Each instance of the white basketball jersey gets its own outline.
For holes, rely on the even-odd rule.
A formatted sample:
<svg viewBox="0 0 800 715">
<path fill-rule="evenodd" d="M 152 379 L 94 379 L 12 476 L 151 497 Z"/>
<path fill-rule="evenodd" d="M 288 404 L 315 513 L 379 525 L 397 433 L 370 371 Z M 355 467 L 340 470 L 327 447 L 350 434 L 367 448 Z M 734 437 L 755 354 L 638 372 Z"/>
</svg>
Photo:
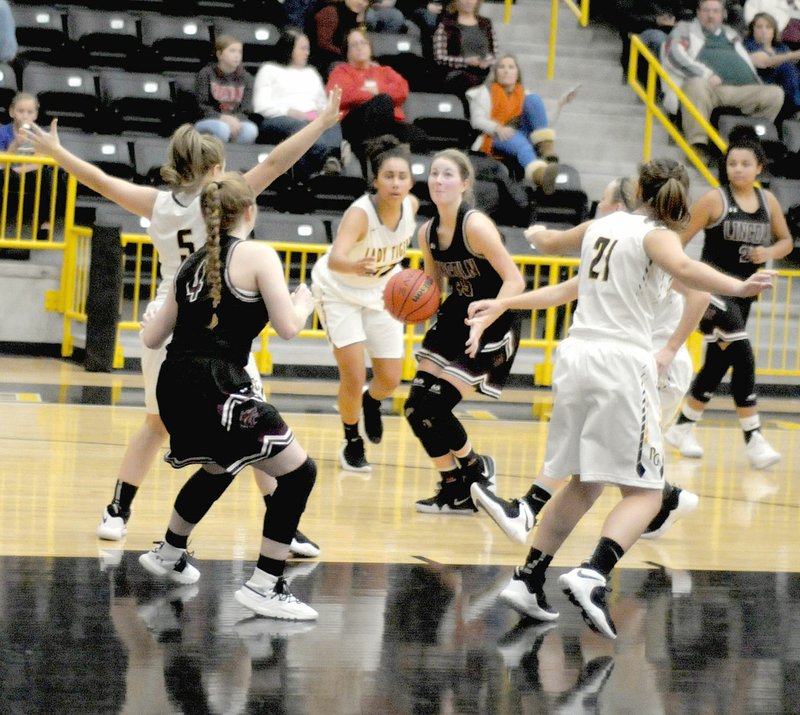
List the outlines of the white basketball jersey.
<svg viewBox="0 0 800 715">
<path fill-rule="evenodd" d="M 368 220 L 368 228 L 364 239 L 356 242 L 347 256 L 348 260 L 356 261 L 368 257 L 373 259 L 377 270 L 375 276 L 363 276 L 342 273 L 336 274 L 337 279 L 351 287 L 364 288 L 385 284 L 394 268 L 398 266 L 405 256 L 417 227 L 411 200 L 408 196 L 403 200 L 400 220 L 394 230 L 382 224 L 370 194 L 365 194 L 350 206 L 365 210 Z"/>
<path fill-rule="evenodd" d="M 154 204 L 150 226 L 148 232 L 154 246 L 158 250 L 161 274 L 161 282 L 157 288 L 156 302 L 162 302 L 167 294 L 171 291 L 175 275 L 180 265 L 187 256 L 201 248 L 206 243 L 206 228 L 201 209 L 199 196 L 160 190 Z"/>
<path fill-rule="evenodd" d="M 670 289 L 662 301 L 656 305 L 653 323 L 653 349 L 658 350 L 664 347 L 671 336 L 677 327 L 683 312 L 684 304 L 684 299 L 682 295 L 674 290 Z"/>
<path fill-rule="evenodd" d="M 582 243 L 579 273 L 579 300 L 569 334 L 578 338 L 592 340 L 603 339 L 621 341 L 651 351 L 653 324 L 656 307 L 664 298 L 670 288 L 671 277 L 652 262 L 645 252 L 643 242 L 645 235 L 658 227 L 648 217 L 622 212 L 616 212 L 594 222 L 587 230 Z"/>
</svg>

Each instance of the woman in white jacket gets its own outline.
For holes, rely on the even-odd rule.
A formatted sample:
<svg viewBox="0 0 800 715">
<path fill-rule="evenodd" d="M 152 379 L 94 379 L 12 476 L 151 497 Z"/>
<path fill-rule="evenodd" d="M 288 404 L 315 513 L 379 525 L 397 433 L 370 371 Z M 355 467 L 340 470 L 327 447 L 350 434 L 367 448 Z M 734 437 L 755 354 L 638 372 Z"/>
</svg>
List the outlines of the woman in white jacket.
<svg viewBox="0 0 800 715">
<path fill-rule="evenodd" d="M 276 61 L 263 64 L 255 76 L 253 100 L 254 111 L 263 117 L 261 124 L 261 140 L 275 145 L 300 130 L 316 117 L 327 104 L 327 96 L 322 79 L 315 67 L 308 64 L 310 49 L 308 37 L 296 28 L 286 28 L 276 44 Z M 298 164 L 300 172 L 308 175 L 324 167 L 325 173 L 340 173 L 342 168 L 340 157 L 342 138 L 340 125 L 336 124 L 324 132 Z"/>
<path fill-rule="evenodd" d="M 525 92 L 517 60 L 513 55 L 507 54 L 500 57 L 496 64 L 491 82 L 472 88 L 466 92 L 470 109 L 470 121 L 473 127 L 482 132 L 471 148 L 492 155 L 512 158 L 518 163 L 526 179 L 549 194 L 553 191 L 558 159 L 554 150 L 555 131 L 548 126 L 548 119 L 543 101 L 538 95 Z M 568 99 L 566 94 L 559 103 L 559 109 Z"/>
</svg>

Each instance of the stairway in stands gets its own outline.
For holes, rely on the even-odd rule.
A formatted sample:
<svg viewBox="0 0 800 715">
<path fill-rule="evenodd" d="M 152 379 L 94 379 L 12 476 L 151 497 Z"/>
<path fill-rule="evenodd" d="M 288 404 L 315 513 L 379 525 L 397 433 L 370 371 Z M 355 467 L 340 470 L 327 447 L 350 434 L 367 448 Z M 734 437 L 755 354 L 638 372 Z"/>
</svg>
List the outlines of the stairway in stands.
<svg viewBox="0 0 800 715">
<path fill-rule="evenodd" d="M 517 55 L 526 89 L 542 96 L 552 118 L 558 97 L 579 83 L 581 87 L 575 100 L 563 110 L 555 126 L 557 133 L 557 149 L 561 160 L 577 169 L 590 202 L 599 200 L 607 181 L 632 172 L 642 157 L 644 129 L 644 106 L 628 85 L 624 82 L 619 58 L 621 50 L 620 40 L 614 29 L 594 22 L 584 29 L 564 4 L 560 3 L 554 79 L 547 81 L 551 0 L 518 0 L 512 7 L 510 24 L 503 23 L 504 3 L 485 2 L 480 12 L 493 20 L 501 51 Z M 667 156 L 680 159 L 680 152 L 667 142 L 666 132 L 657 125 L 653 133 L 652 157 Z M 709 188 L 700 176 L 692 171 L 693 197 Z"/>
</svg>

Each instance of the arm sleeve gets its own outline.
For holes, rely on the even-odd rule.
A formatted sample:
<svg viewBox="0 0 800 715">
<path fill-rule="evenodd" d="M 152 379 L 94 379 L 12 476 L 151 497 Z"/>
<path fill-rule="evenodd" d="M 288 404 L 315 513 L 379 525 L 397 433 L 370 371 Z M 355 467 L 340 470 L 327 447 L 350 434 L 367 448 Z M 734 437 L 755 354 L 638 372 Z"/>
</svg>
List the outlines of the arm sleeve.
<svg viewBox="0 0 800 715">
<path fill-rule="evenodd" d="M 677 24 L 668 37 L 663 49 L 664 54 L 672 65 L 680 72 L 683 77 L 711 77 L 714 73 L 709 67 L 693 58 L 689 53 L 690 41 L 690 23 L 682 22 Z"/>
<path fill-rule="evenodd" d="M 401 106 L 405 101 L 409 92 L 409 86 L 407 81 L 400 74 L 390 67 L 386 66 L 380 66 L 380 91 L 385 93 L 392 97 L 395 106 Z"/>
<path fill-rule="evenodd" d="M 438 64 L 458 69 L 466 67 L 467 65 L 464 57 L 448 55 L 447 50 L 448 39 L 446 30 L 444 24 L 440 22 L 435 31 L 433 37 L 433 51 L 434 59 Z"/>
<path fill-rule="evenodd" d="M 466 94 L 469 103 L 470 113 L 470 122 L 472 127 L 488 135 L 492 135 L 500 124 L 490 118 L 491 112 L 491 99 L 489 91 L 485 85 L 483 85 L 469 89 Z"/>
</svg>

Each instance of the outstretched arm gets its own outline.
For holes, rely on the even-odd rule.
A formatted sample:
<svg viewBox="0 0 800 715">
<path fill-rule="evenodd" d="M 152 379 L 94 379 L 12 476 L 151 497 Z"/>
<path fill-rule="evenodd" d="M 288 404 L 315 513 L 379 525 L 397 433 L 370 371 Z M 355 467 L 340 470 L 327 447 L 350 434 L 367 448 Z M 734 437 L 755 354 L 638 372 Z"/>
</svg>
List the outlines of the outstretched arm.
<svg viewBox="0 0 800 715">
<path fill-rule="evenodd" d="M 687 288 L 677 281 L 673 281 L 673 289 L 680 293 L 684 296 L 684 306 L 680 320 L 674 331 L 666 343 L 655 355 L 658 371 L 660 375 L 666 371 L 677 353 L 688 339 L 691 334 L 697 327 L 708 306 L 711 295 L 704 291 L 699 291 Z"/>
<path fill-rule="evenodd" d="M 567 281 L 547 286 L 517 295 L 477 301 L 470 304 L 468 308 L 468 316 L 465 321 L 470 327 L 470 334 L 466 344 L 466 352 L 471 358 L 476 355 L 483 332 L 501 315 L 508 310 L 517 309 L 539 310 L 568 303 L 578 298 L 578 277 L 576 276 Z"/>
<path fill-rule="evenodd" d="M 22 129 L 21 131 L 37 153 L 50 156 L 66 171 L 74 176 L 80 182 L 101 195 L 134 214 L 150 219 L 158 190 L 152 187 L 140 186 L 107 174 L 98 167 L 77 157 L 60 144 L 57 129 L 57 119 L 52 119 L 49 134 L 35 124 L 29 129 Z"/>
<path fill-rule="evenodd" d="M 256 194 L 260 194 L 280 176 L 290 169 L 314 144 L 326 130 L 336 124 L 339 120 L 341 93 L 340 88 L 334 87 L 330 92 L 327 106 L 318 116 L 299 131 L 292 135 L 276 146 L 269 156 L 244 175 L 245 179 Z"/>
<path fill-rule="evenodd" d="M 567 230 L 548 230 L 544 225 L 531 225 L 524 233 L 526 240 L 538 251 L 547 255 L 560 255 L 579 252 L 583 238 L 587 229 L 594 221 L 587 221 Z"/>
</svg>

